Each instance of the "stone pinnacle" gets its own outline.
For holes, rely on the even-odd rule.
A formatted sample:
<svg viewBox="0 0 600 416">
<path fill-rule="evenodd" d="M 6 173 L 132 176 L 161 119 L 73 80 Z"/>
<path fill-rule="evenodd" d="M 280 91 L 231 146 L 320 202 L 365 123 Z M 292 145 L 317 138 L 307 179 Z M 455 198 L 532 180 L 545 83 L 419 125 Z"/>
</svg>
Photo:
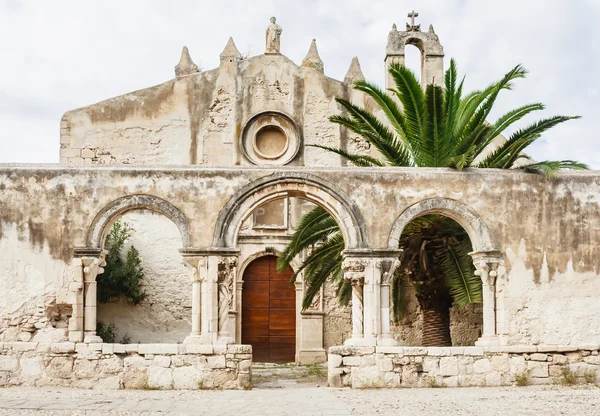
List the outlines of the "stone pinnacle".
<svg viewBox="0 0 600 416">
<path fill-rule="evenodd" d="M 232 37 L 230 37 L 223 51 L 220 55 L 220 63 L 227 62 L 232 62 L 242 60 L 242 56 L 240 52 L 236 46 Z"/>
<path fill-rule="evenodd" d="M 358 58 L 354 57 L 351 62 L 350 66 L 344 78 L 344 82 L 348 84 L 352 84 L 357 81 L 366 79 L 365 78 L 361 68 Z"/>
<path fill-rule="evenodd" d="M 309 50 L 303 61 L 301 66 L 316 69 L 324 73 L 324 66 L 323 62 L 320 57 L 318 52 L 316 43 L 316 39 L 313 39 L 310 46 Z"/>
<path fill-rule="evenodd" d="M 182 52 L 181 57 L 179 63 L 175 67 L 175 74 L 177 78 L 199 72 L 198 66 L 194 63 L 189 53 L 188 47 L 184 46 Z"/>
</svg>

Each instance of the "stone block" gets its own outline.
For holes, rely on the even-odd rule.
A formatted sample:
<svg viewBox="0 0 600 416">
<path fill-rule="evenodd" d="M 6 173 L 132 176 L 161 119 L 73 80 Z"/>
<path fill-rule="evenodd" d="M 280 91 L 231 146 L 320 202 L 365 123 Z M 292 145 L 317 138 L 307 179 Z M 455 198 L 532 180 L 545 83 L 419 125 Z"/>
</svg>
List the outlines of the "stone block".
<svg viewBox="0 0 600 416">
<path fill-rule="evenodd" d="M 126 345 L 122 344 L 114 344 L 113 352 L 116 354 L 125 354 L 126 352 Z"/>
<path fill-rule="evenodd" d="M 531 354 L 529 359 L 532 361 L 542 361 L 540 362 L 546 361 L 548 360 L 548 356 L 547 354 L 539 353 L 534 353 L 532 354 Z"/>
<path fill-rule="evenodd" d="M 250 360 L 244 360 L 238 363 L 238 371 L 241 373 L 250 373 L 252 368 L 252 361 Z"/>
<path fill-rule="evenodd" d="M 235 371 L 227 370 L 221 370 L 219 371 L 215 371 L 208 373 L 204 373 L 202 381 L 204 388 L 213 388 L 222 389 L 237 388 L 237 375 Z"/>
<path fill-rule="evenodd" d="M 211 345 L 199 344 L 187 344 L 185 345 L 186 353 L 189 354 L 204 354 L 209 355 L 213 354 L 213 346 Z"/>
<path fill-rule="evenodd" d="M 401 375 L 402 386 L 407 387 L 418 387 L 419 383 L 419 378 L 417 368 L 415 365 L 407 365 L 402 367 L 402 377 Z"/>
<path fill-rule="evenodd" d="M 440 358 L 439 367 L 439 375 L 444 376 L 451 376 L 458 375 L 458 357 L 452 356 L 450 357 L 444 357 Z"/>
<path fill-rule="evenodd" d="M 0 358 L 0 371 L 15 371 L 17 370 L 19 366 L 16 357 L 12 356 L 7 356 L 1 355 Z"/>
<path fill-rule="evenodd" d="M 154 354 L 169 355 L 173 355 L 178 353 L 178 344 L 139 344 L 139 354 Z"/>
<path fill-rule="evenodd" d="M 34 377 L 41 376 L 44 371 L 44 365 L 43 361 L 41 357 L 34 357 L 30 358 L 21 358 L 20 362 L 21 372 L 21 376 L 30 377 Z"/>
<path fill-rule="evenodd" d="M 114 352 L 114 344 L 110 343 L 103 343 L 102 346 L 102 353 L 105 354 L 113 354 Z"/>
<path fill-rule="evenodd" d="M 434 375 L 438 374 L 439 362 L 440 358 L 428 356 L 424 357 L 422 365 L 423 371 L 423 372 L 430 373 Z"/>
<path fill-rule="evenodd" d="M 393 364 L 392 359 L 388 357 L 384 357 L 384 358 L 377 360 L 377 366 L 380 372 L 389 372 L 393 371 Z M 363 357 L 363 361 L 365 357 Z M 363 366 L 365 366 L 364 363 Z"/>
<path fill-rule="evenodd" d="M 383 377 L 376 366 L 372 366 L 370 367 L 353 367 L 351 373 L 351 384 L 353 388 L 379 388 L 384 387 Z"/>
<path fill-rule="evenodd" d="M 407 357 L 404 356 L 400 357 L 394 357 L 392 360 L 394 364 L 399 365 L 407 365 L 411 363 L 410 358 L 411 357 Z"/>
<path fill-rule="evenodd" d="M 577 377 L 584 377 L 586 373 L 591 372 L 596 373 L 600 373 L 599 369 L 596 366 L 585 363 L 572 363 L 574 364 L 569 364 L 569 368 L 573 374 Z"/>
<path fill-rule="evenodd" d="M 99 371 L 103 374 L 113 374 L 120 373 L 123 368 L 123 363 L 120 358 L 116 357 L 111 357 L 113 358 L 101 359 L 99 362 L 98 367 Z"/>
<path fill-rule="evenodd" d="M 81 150 L 81 157 L 86 158 L 93 158 L 95 157 L 95 153 L 93 150 L 85 148 Z"/>
<path fill-rule="evenodd" d="M 459 377 L 457 376 L 450 376 L 448 377 L 444 377 L 442 380 L 442 385 L 446 387 L 458 387 L 459 385 Z"/>
<path fill-rule="evenodd" d="M 490 358 L 492 370 L 502 372 L 508 372 L 509 370 L 509 356 L 506 354 L 502 355 L 493 356 Z"/>
<path fill-rule="evenodd" d="M 474 362 L 473 365 L 473 371 L 474 373 L 483 374 L 487 373 L 491 371 L 491 367 L 490 362 L 488 358 L 482 358 L 484 359 L 479 359 Z"/>
<path fill-rule="evenodd" d="M 131 366 L 136 367 L 142 367 L 147 366 L 150 364 L 143 358 L 145 357 L 137 356 L 128 356 L 124 358 L 123 362 L 125 367 Z"/>
<path fill-rule="evenodd" d="M 153 360 L 152 365 L 168 368 L 171 364 L 171 357 L 169 356 L 155 356 Z"/>
<path fill-rule="evenodd" d="M 355 346 L 333 346 L 329 348 L 329 353 L 331 353 L 343 356 L 358 355 L 369 355 L 375 353 L 375 347 Z"/>
<path fill-rule="evenodd" d="M 252 375 L 250 374 L 238 374 L 237 381 L 238 388 L 243 389 L 251 389 L 252 387 Z"/>
<path fill-rule="evenodd" d="M 464 354 L 470 356 L 482 356 L 484 355 L 484 351 L 483 347 L 471 346 L 464 348 Z"/>
<path fill-rule="evenodd" d="M 110 376 L 101 378 L 94 383 L 93 389 L 102 390 L 116 390 L 120 389 L 121 385 L 121 381 L 120 376 Z"/>
<path fill-rule="evenodd" d="M 342 387 L 342 379 L 340 374 L 334 374 L 328 373 L 328 386 L 331 387 L 335 388 Z"/>
<path fill-rule="evenodd" d="M 583 362 L 588 364 L 599 365 L 600 365 L 600 356 L 596 355 L 597 356 L 590 355 L 592 356 L 587 356 L 583 358 Z"/>
<path fill-rule="evenodd" d="M 125 348 L 126 353 L 130 354 L 131 353 L 139 353 L 139 348 L 141 344 L 127 344 L 126 343 Z"/>
<path fill-rule="evenodd" d="M 337 354 L 331 354 L 331 352 L 328 356 L 328 368 L 334 368 L 339 367 L 342 363 L 342 356 Z"/>
<path fill-rule="evenodd" d="M 362 356 L 361 359 L 361 366 L 369 366 L 376 365 L 376 361 L 375 357 L 371 355 L 372 356 Z M 388 358 L 390 361 L 391 363 L 391 358 Z"/>
<path fill-rule="evenodd" d="M 424 356 L 428 354 L 428 348 L 422 347 L 404 347 L 404 355 L 407 356 Z"/>
<path fill-rule="evenodd" d="M 140 389 L 148 387 L 148 379 L 147 368 L 143 367 L 135 367 L 131 366 L 129 367 L 125 367 L 123 377 L 123 383 L 125 389 Z"/>
<path fill-rule="evenodd" d="M 73 369 L 73 361 L 74 361 L 72 357 L 54 357 L 46 368 L 46 372 L 48 376 L 52 378 L 67 379 L 72 377 Z"/>
<path fill-rule="evenodd" d="M 252 352 L 252 346 L 250 345 L 233 344 L 229 344 L 227 347 L 227 353 L 240 354 L 251 354 Z"/>
<path fill-rule="evenodd" d="M 534 353 L 538 351 L 538 350 L 537 346 L 523 345 L 514 345 L 512 346 L 506 346 L 506 351 L 510 353 L 516 354 L 529 353 Z"/>
<path fill-rule="evenodd" d="M 211 356 L 207 357 L 207 364 L 209 368 L 216 369 L 221 369 L 226 368 L 226 360 L 224 355 L 219 355 L 215 356 Z"/>
<path fill-rule="evenodd" d="M 497 372 L 492 372 L 485 375 L 485 385 L 488 386 L 501 386 L 502 384 L 502 378 L 501 373 Z"/>
<path fill-rule="evenodd" d="M 387 372 L 382 374 L 383 386 L 386 388 L 396 388 L 401 387 L 401 375 L 398 373 L 391 372 Z"/>
<path fill-rule="evenodd" d="M 403 355 L 404 351 L 404 348 L 400 346 L 377 346 L 376 349 L 376 353 L 389 354 L 394 354 Z"/>
<path fill-rule="evenodd" d="M 517 374 L 522 374 L 526 372 L 527 371 L 527 367 L 526 362 L 524 357 L 520 356 L 513 356 L 515 357 L 510 357 L 510 373 L 514 375 Z"/>
<path fill-rule="evenodd" d="M 38 342 L 13 342 L 12 345 L 11 349 L 14 351 L 18 352 L 31 351 L 36 350 L 38 346 Z"/>
<path fill-rule="evenodd" d="M 485 383 L 485 375 L 481 374 L 460 374 L 458 377 L 458 381 L 460 385 L 464 387 L 468 387 L 483 386 Z"/>
<path fill-rule="evenodd" d="M 428 355 L 431 356 L 436 356 L 440 357 L 445 356 L 450 356 L 451 354 L 450 348 L 446 347 L 428 347 Z"/>
<path fill-rule="evenodd" d="M 344 356 L 342 362 L 344 366 L 360 366 L 362 361 L 362 360 L 360 356 Z"/>
<path fill-rule="evenodd" d="M 98 360 L 78 359 L 74 363 L 73 370 L 74 374 L 74 378 L 78 379 L 82 379 L 93 378 L 97 375 L 97 368 Z"/>
<path fill-rule="evenodd" d="M 202 373 L 197 369 L 193 367 L 181 367 L 173 369 L 173 387 L 176 389 L 197 389 L 200 387 L 199 384 L 202 379 Z"/>
<path fill-rule="evenodd" d="M 548 363 L 545 362 L 529 361 L 527 363 L 527 370 L 529 371 L 530 377 L 535 378 L 545 378 L 549 376 Z"/>
<path fill-rule="evenodd" d="M 56 343 L 50 344 L 50 352 L 55 353 L 70 353 L 75 352 L 75 344 L 71 342 L 65 342 L 63 343 Z"/>
<path fill-rule="evenodd" d="M 173 388 L 173 370 L 169 368 L 158 367 L 156 366 L 152 366 L 147 369 L 148 379 L 148 385 L 150 388 L 169 389 Z"/>
</svg>

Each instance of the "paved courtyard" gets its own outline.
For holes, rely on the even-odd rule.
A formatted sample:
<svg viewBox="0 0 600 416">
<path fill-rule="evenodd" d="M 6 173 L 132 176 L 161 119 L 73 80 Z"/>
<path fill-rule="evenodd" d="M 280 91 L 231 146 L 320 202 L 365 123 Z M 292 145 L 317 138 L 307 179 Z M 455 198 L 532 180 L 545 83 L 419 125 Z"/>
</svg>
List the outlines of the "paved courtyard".
<svg viewBox="0 0 600 416">
<path fill-rule="evenodd" d="M 247 391 L 103 391 L 51 388 L 27 388 L 17 387 L 0 389 L 0 415 L 166 415 L 209 415 L 262 416 L 305 415 L 309 416 L 348 415 L 398 415 L 451 416 L 459 415 L 562 416 L 588 416 L 600 415 L 600 388 L 593 386 L 571 387 L 556 386 L 548 387 L 537 386 L 504 388 L 462 388 L 366 390 L 334 389 L 298 384 L 290 379 L 279 383 L 269 383 Z"/>
</svg>

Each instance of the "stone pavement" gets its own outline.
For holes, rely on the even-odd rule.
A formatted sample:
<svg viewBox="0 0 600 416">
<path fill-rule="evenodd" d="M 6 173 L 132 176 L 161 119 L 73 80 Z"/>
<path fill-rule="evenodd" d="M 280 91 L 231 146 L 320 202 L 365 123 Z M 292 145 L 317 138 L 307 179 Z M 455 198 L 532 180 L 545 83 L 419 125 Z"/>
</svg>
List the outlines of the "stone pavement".
<svg viewBox="0 0 600 416">
<path fill-rule="evenodd" d="M 593 386 L 568 387 L 560 386 L 534 386 L 526 387 L 363 390 L 333 389 L 304 384 L 298 384 L 291 380 L 286 380 L 274 388 L 272 382 L 265 387 L 259 386 L 250 391 L 156 391 L 134 390 L 101 391 L 58 388 L 29 388 L 17 387 L 0 389 L 0 415 L 70 416 L 89 415 L 204 415 L 219 416 L 224 415 L 247 416 L 317 416 L 354 415 L 369 416 L 394 415 L 453 416 L 457 415 L 498 416 L 502 415 L 519 416 L 591 416 L 600 415 L 600 388 Z"/>
</svg>

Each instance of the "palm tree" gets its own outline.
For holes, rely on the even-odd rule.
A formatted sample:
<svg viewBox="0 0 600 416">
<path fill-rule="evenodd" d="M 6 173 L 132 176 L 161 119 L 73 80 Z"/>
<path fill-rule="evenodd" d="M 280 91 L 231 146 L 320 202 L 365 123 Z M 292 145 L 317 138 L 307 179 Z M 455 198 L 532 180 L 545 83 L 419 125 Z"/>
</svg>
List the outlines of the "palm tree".
<svg viewBox="0 0 600 416">
<path fill-rule="evenodd" d="M 393 64 L 388 68 L 396 87 L 390 90 L 391 96 L 368 81 L 356 81 L 354 88 L 368 95 L 385 114 L 386 120 L 382 121 L 368 111 L 343 99 L 336 100 L 344 110 L 344 115 L 332 115 L 329 120 L 359 135 L 378 151 L 379 155 L 353 154 L 341 149 L 318 145 L 311 145 L 337 154 L 357 166 L 370 167 L 396 166 L 469 168 L 516 168 L 554 178 L 560 169 L 587 169 L 586 165 L 570 160 L 533 162 L 522 152 L 549 129 L 561 123 L 578 117 L 558 116 L 542 119 L 514 132 L 493 150 L 492 142 L 507 129 L 530 113 L 544 109 L 541 103 L 528 104 L 508 112 L 492 124 L 486 121 L 500 92 L 513 89 L 513 81 L 526 77 L 526 70 L 520 65 L 515 66 L 501 79 L 482 90 L 463 95 L 464 76 L 459 82 L 455 61 L 451 60 L 449 69 L 445 72 L 445 89 L 438 85 L 428 85 L 423 89 L 413 73 L 402 65 Z M 401 237 L 399 248 L 403 249 L 401 265 L 393 279 L 392 292 L 394 319 L 399 320 L 406 312 L 406 282 L 411 281 L 424 316 L 422 345 L 451 345 L 449 326 L 449 310 L 452 305 L 459 307 L 481 302 L 481 280 L 474 275 L 474 267 L 468 254 L 472 249 L 468 236 L 462 227 L 445 216 L 428 215 L 416 219 L 408 225 Z M 336 283 L 338 299 L 345 305 L 349 302 L 351 290 L 343 278 L 341 267 L 344 243 L 340 229 L 332 216 L 322 208 L 317 207 L 303 217 L 278 262 L 278 268 L 283 271 L 298 254 L 309 253 L 291 279 L 303 272 L 307 288 L 302 307 L 307 308 L 327 279 Z M 402 111 L 396 100 L 402 104 Z"/>
</svg>

